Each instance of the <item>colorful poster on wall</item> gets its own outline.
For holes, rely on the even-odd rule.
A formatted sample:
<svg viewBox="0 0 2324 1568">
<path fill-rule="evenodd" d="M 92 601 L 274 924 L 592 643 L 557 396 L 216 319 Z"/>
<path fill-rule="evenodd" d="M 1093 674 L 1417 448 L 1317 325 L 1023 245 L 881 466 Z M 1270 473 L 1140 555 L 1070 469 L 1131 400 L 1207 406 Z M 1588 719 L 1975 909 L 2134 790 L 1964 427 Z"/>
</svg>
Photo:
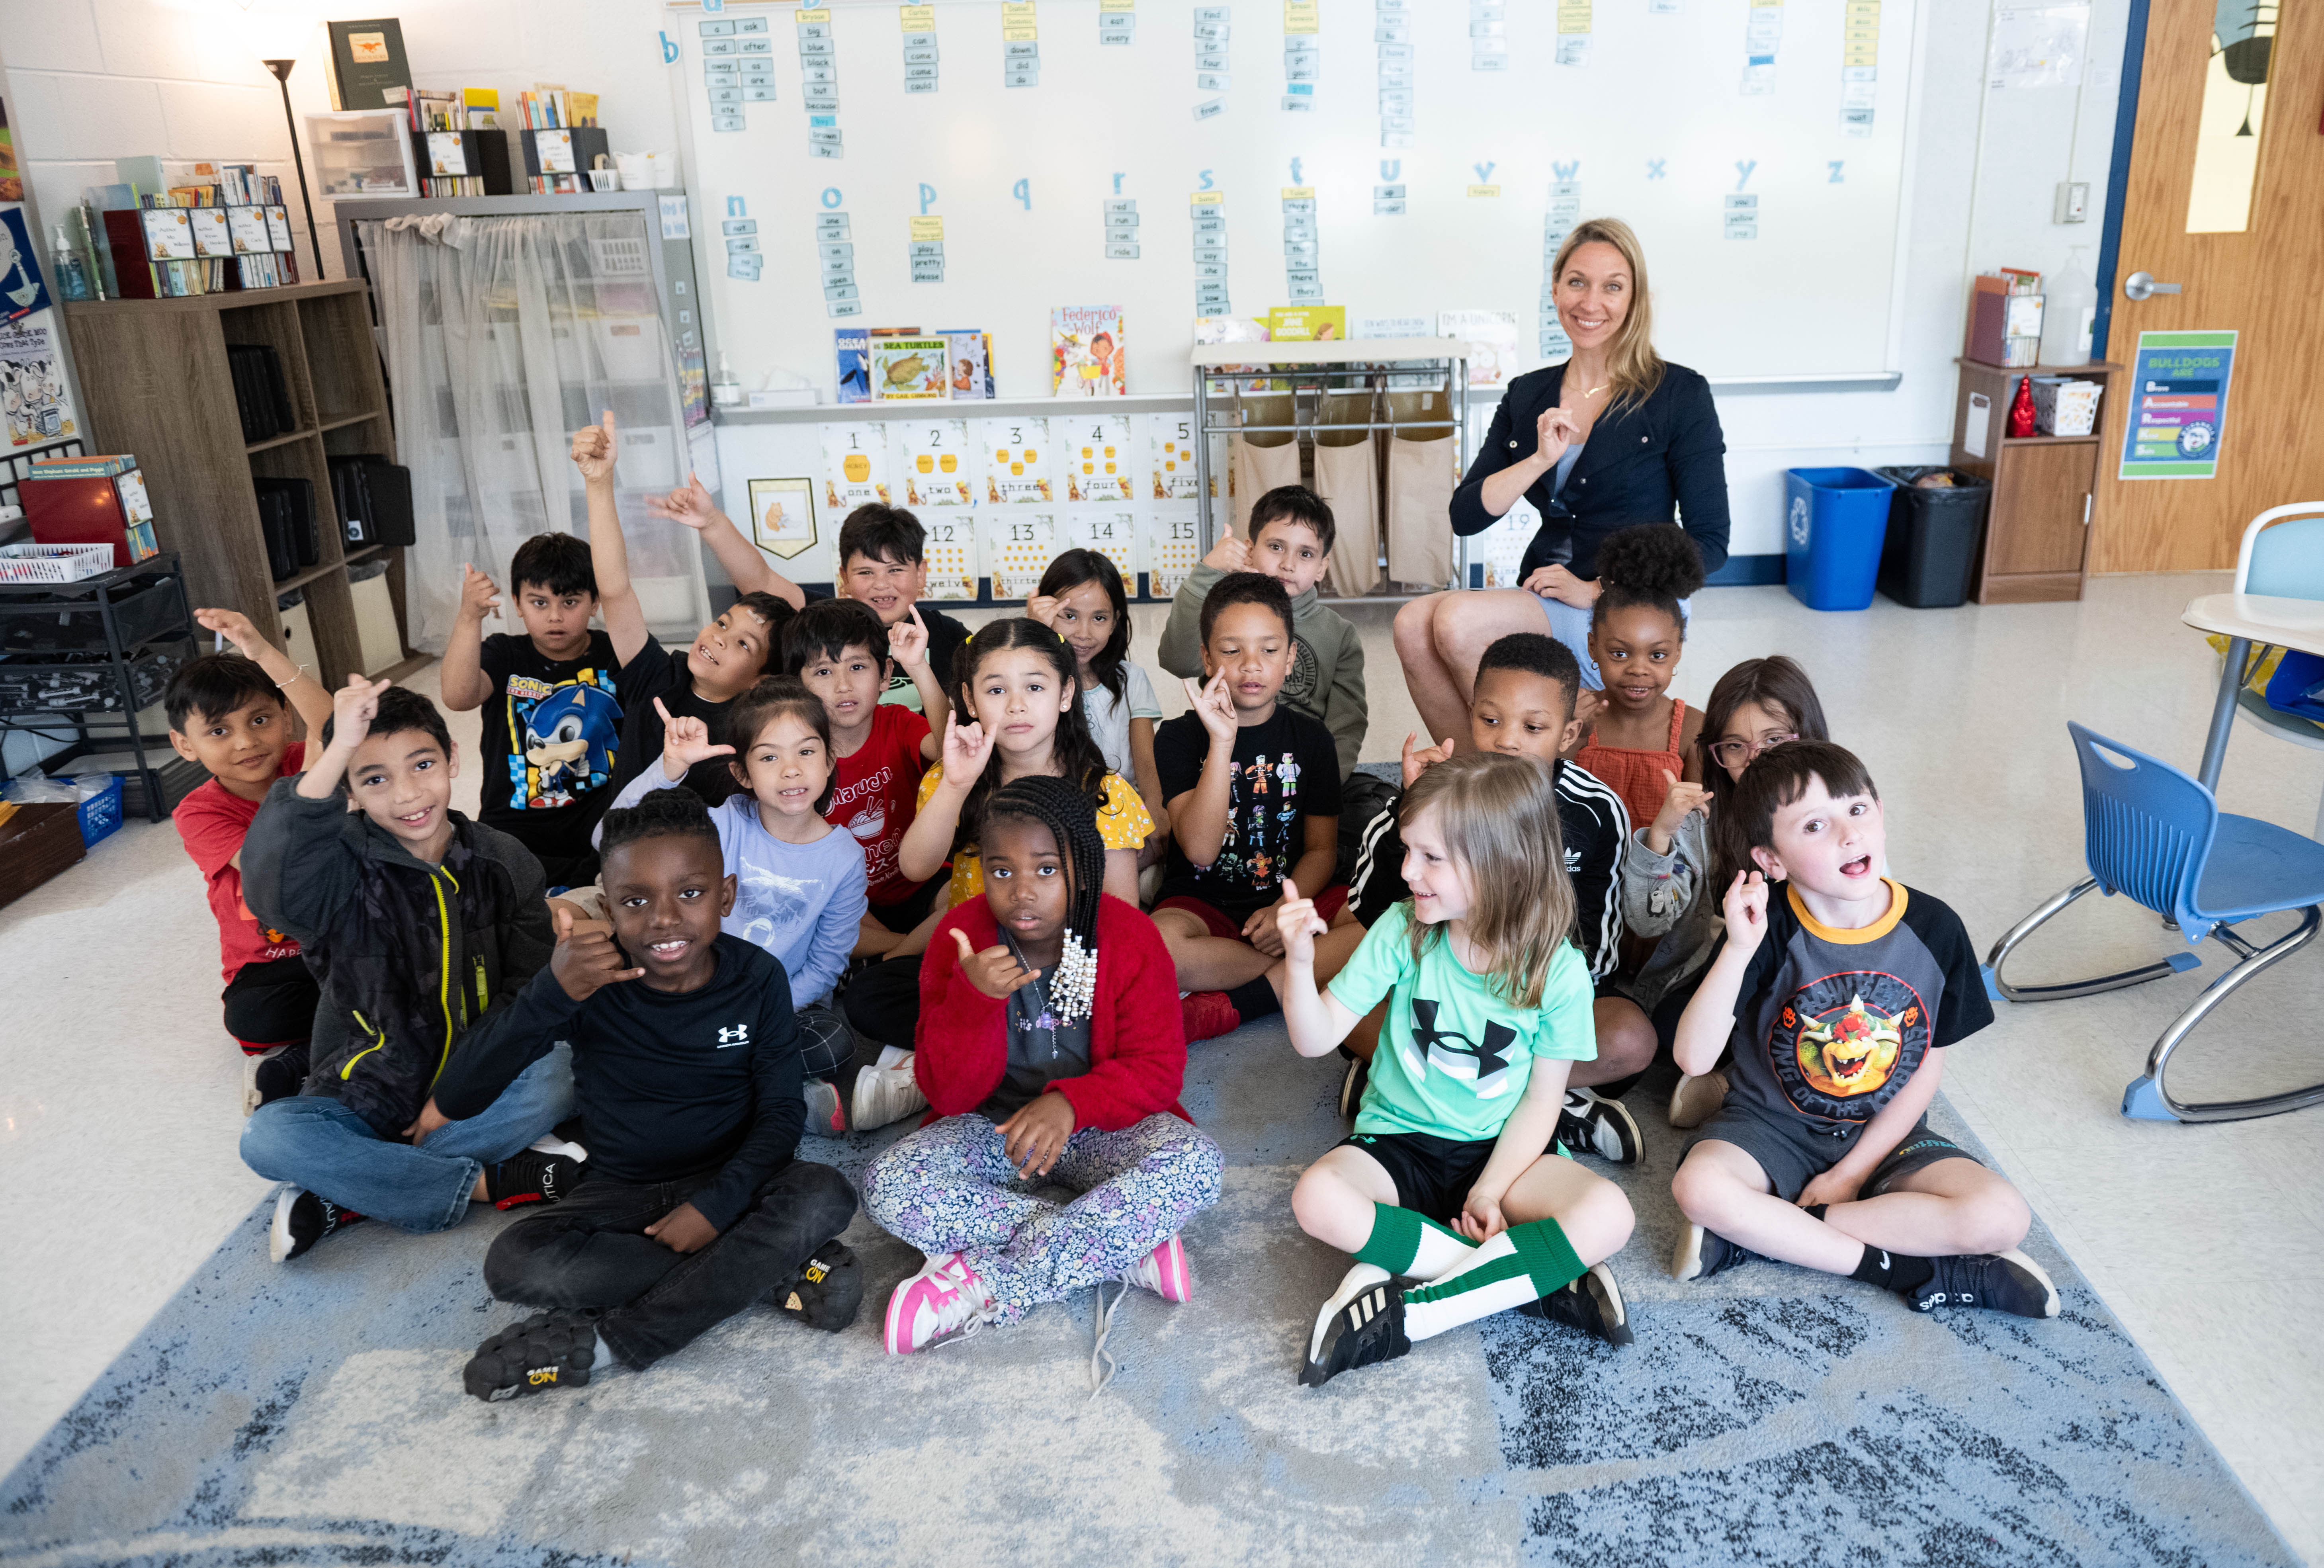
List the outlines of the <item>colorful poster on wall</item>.
<svg viewBox="0 0 2324 1568">
<path fill-rule="evenodd" d="M 13 132 L 9 126 L 5 101 L 0 103 L 0 201 L 17 202 L 23 200 L 21 175 L 13 142 Z"/>
<path fill-rule="evenodd" d="M 49 308 L 51 301 L 40 268 L 38 255 L 22 208 L 13 207 L 0 212 L 0 321 L 13 322 Z"/>
<path fill-rule="evenodd" d="M 50 315 L 0 326 L 0 424 L 5 424 L 8 448 L 22 448 L 74 438 L 79 433 Z"/>
<path fill-rule="evenodd" d="M 752 542 L 761 550 L 786 561 L 798 556 L 816 544 L 818 533 L 814 505 L 814 484 L 807 477 L 752 479 L 748 482 Z"/>
<path fill-rule="evenodd" d="M 2211 478 L 2217 474 L 2237 332 L 2228 331 L 2142 332 L 2127 383 L 2131 402 L 2119 471 L 2120 479 Z"/>
</svg>

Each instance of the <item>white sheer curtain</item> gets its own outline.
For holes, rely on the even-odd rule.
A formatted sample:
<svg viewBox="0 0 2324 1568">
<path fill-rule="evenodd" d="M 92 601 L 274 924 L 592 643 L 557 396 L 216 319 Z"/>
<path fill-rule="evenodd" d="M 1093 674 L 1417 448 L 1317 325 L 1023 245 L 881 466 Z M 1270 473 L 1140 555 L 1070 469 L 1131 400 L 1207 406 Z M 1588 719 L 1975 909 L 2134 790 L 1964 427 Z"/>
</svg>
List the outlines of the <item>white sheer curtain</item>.
<svg viewBox="0 0 2324 1568">
<path fill-rule="evenodd" d="M 406 557 L 410 633 L 416 648 L 441 653 L 456 619 L 464 562 L 489 573 L 503 590 L 503 619 L 485 630 L 520 632 L 507 575 L 511 557 L 527 537 L 553 529 L 587 537 L 585 491 L 568 456 L 571 432 L 612 409 L 619 429 L 619 506 L 633 578 L 650 624 L 660 634 L 687 637 L 709 616 L 697 539 L 689 530 L 647 516 L 641 499 L 683 482 L 687 451 L 678 387 L 658 309 L 643 216 L 626 212 L 467 218 L 439 215 L 358 225 L 383 322 L 400 458 L 412 472 L 417 543 Z"/>
</svg>

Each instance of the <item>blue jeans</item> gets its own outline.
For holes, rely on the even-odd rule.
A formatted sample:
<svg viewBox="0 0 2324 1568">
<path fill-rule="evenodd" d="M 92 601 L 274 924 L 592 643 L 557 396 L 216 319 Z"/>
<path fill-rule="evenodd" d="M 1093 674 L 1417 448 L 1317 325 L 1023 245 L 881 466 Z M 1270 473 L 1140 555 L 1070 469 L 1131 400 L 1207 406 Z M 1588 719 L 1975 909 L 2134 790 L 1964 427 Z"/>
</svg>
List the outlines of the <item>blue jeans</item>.
<svg viewBox="0 0 2324 1568">
<path fill-rule="evenodd" d="M 520 1075 L 488 1108 L 475 1116 L 438 1127 L 419 1148 L 381 1137 L 359 1114 L 328 1096 L 300 1095 L 264 1104 L 245 1121 L 240 1154 L 255 1174 L 311 1191 L 362 1215 L 421 1234 L 450 1228 L 461 1220 L 483 1169 L 519 1153 L 570 1114 L 574 1099 L 570 1046 L 561 1043 Z"/>
<path fill-rule="evenodd" d="M 1541 598 L 1540 602 L 1549 621 L 1550 634 L 1572 651 L 1579 663 L 1583 689 L 1603 690 L 1602 677 L 1589 650 L 1588 642 L 1594 610 L 1576 607 L 1555 599 Z M 1691 619 L 1691 599 L 1678 601 L 1683 617 Z"/>
</svg>

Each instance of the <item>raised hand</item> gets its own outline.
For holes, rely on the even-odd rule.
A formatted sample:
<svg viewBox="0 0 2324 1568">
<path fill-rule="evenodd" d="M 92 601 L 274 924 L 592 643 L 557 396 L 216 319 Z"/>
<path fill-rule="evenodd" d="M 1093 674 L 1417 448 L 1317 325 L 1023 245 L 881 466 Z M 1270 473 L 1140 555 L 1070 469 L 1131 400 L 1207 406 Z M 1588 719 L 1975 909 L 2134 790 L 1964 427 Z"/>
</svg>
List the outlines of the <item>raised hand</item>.
<svg viewBox="0 0 2324 1568">
<path fill-rule="evenodd" d="M 980 952 L 973 950 L 964 932 L 956 927 L 950 932 L 959 948 L 959 966 L 964 977 L 982 993 L 995 1000 L 1002 1000 L 1037 979 L 1037 973 L 1024 966 L 1006 944 L 997 944 Z"/>
<path fill-rule="evenodd" d="M 480 623 L 488 613 L 498 619 L 500 609 L 499 591 L 489 576 L 476 570 L 472 564 L 465 564 L 459 615 Z"/>
<path fill-rule="evenodd" d="M 646 972 L 641 967 L 628 967 L 608 928 L 595 921 L 576 922 L 570 905 L 552 905 L 552 918 L 558 941 L 549 966 L 558 984 L 574 1001 L 584 1001 L 604 986 L 638 978 Z"/>
<path fill-rule="evenodd" d="M 393 683 L 383 678 L 374 682 L 359 674 L 351 677 L 346 686 L 334 694 L 333 735 L 330 747 L 349 757 L 367 734 L 369 725 L 377 715 L 380 696 Z"/>
<path fill-rule="evenodd" d="M 1416 746 L 1416 735 L 1408 733 L 1402 746 L 1401 769 L 1403 786 L 1407 789 L 1431 766 L 1448 760 L 1453 755 L 1454 741 L 1449 737 L 1434 745 L 1424 748 Z"/>
<path fill-rule="evenodd" d="M 1328 926 L 1316 912 L 1313 900 L 1301 897 L 1296 883 L 1287 878 L 1283 881 L 1283 899 L 1273 911 L 1284 957 L 1293 964 L 1312 964 L 1314 952 L 1314 938 L 1328 930 Z"/>
<path fill-rule="evenodd" d="M 915 604 L 908 610 L 908 616 L 888 628 L 889 652 L 900 669 L 909 672 L 924 668 L 927 663 L 929 634 Z"/>
<path fill-rule="evenodd" d="M 689 473 L 688 484 L 664 495 L 655 494 L 645 497 L 644 504 L 648 514 L 698 530 L 724 515 L 696 475 Z"/>
<path fill-rule="evenodd" d="M 617 453 L 617 436 L 614 414 L 611 410 L 604 410 L 599 424 L 585 427 L 575 433 L 571 447 L 571 458 L 589 485 L 610 484 L 614 475 Z"/>
<path fill-rule="evenodd" d="M 1062 604 L 1061 597 L 1056 595 L 1036 595 L 1026 602 L 1025 615 L 1055 631 L 1055 623 Z"/>
<path fill-rule="evenodd" d="M 1223 537 L 1203 559 L 1204 565 L 1223 573 L 1234 573 L 1250 569 L 1250 550 L 1247 543 L 1230 533 Z"/>
<path fill-rule="evenodd" d="M 1766 933 L 1769 887 L 1759 871 L 1738 872 L 1721 902 L 1728 942 L 1744 953 L 1754 952 Z"/>
<path fill-rule="evenodd" d="M 232 609 L 198 608 L 193 612 L 195 620 L 204 629 L 222 636 L 246 658 L 257 659 L 260 650 L 269 646 L 247 617 Z"/>
<path fill-rule="evenodd" d="M 947 708 L 941 759 L 945 781 L 964 789 L 982 772 L 993 743 L 975 720 L 964 726 L 957 722 L 957 708 Z"/>
<path fill-rule="evenodd" d="M 1666 843 L 1687 817 L 1700 812 L 1707 816 L 1711 801 L 1711 792 L 1707 787 L 1684 781 L 1665 769 L 1659 770 L 1665 783 L 1665 798 L 1650 826 L 1652 833 Z"/>
<path fill-rule="evenodd" d="M 1235 737 L 1239 725 L 1229 688 L 1226 672 L 1222 669 L 1204 686 L 1189 678 L 1185 678 L 1185 685 L 1190 706 L 1213 742 L 1225 742 L 1231 744 Z"/>
<path fill-rule="evenodd" d="M 654 698 L 654 706 L 665 723 L 664 777 L 682 779 L 695 764 L 719 756 L 733 756 L 735 748 L 729 744 L 712 744 L 706 722 L 696 716 L 671 716 L 659 697 Z"/>
</svg>

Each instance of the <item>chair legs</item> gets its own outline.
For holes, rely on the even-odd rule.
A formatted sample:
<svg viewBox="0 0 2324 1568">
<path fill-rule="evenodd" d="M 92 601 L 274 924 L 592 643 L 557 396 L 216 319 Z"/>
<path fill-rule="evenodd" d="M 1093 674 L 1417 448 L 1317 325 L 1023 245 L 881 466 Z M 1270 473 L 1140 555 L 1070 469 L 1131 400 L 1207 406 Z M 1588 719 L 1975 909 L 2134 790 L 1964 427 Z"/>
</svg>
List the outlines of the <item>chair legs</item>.
<svg viewBox="0 0 2324 1568">
<path fill-rule="evenodd" d="M 2246 955 L 2205 990 L 2162 1034 L 2150 1053 L 2145 1073 L 2126 1086 L 2121 1109 L 2126 1117 L 2206 1122 L 2241 1120 L 2293 1111 L 2324 1102 L 2324 1083 L 2278 1094 L 2246 1100 L 2196 1102 L 2180 1101 L 2172 1095 L 2164 1082 L 2165 1068 L 2173 1052 L 2212 1010 L 2240 985 L 2312 941 L 2324 921 L 2324 907 L 2310 907 L 2298 927 L 2264 948 L 2252 949 L 2223 926 L 2214 932 Z"/>
<path fill-rule="evenodd" d="M 2098 886 L 2095 878 L 2085 878 L 2046 901 L 2003 936 L 1991 949 L 1983 969 L 1989 994 L 1997 999 L 2018 1002 L 2045 1001 L 2084 996 L 2146 982 L 2200 966 L 2200 960 L 2192 951 L 2179 951 L 2159 962 L 2114 974 L 2051 985 L 2013 985 L 2002 977 L 2002 967 L 2008 955 L 2038 927 Z"/>
</svg>

